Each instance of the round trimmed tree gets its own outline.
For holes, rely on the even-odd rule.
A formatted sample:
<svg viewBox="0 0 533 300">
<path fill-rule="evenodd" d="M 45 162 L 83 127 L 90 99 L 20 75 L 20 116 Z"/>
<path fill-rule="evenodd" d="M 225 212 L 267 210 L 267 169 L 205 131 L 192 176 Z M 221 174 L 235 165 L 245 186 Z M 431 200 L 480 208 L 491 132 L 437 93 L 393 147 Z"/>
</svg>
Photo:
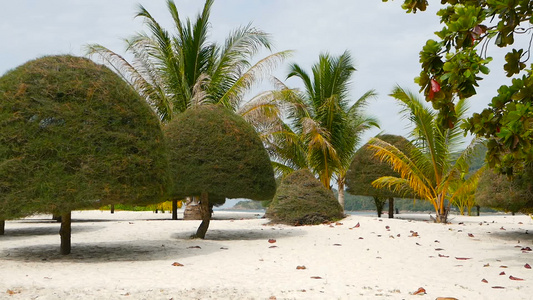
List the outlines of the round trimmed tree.
<svg viewBox="0 0 533 300">
<path fill-rule="evenodd" d="M 223 204 L 226 198 L 246 198 L 254 200 L 268 200 L 273 197 L 276 187 L 273 170 L 269 157 L 259 137 L 253 128 L 241 117 L 229 110 L 219 105 L 201 105 L 189 109 L 178 115 L 165 126 L 164 130 L 169 150 L 169 158 L 170 172 L 174 182 L 171 194 L 172 198 L 182 198 L 195 196 L 199 197 L 202 218 L 202 222 L 196 233 L 195 237 L 204 238 L 209 225 L 213 204 Z"/>
<path fill-rule="evenodd" d="M 302 169 L 293 172 L 285 177 L 278 188 L 273 200 L 270 204 L 267 210 L 266 216 L 274 222 L 292 225 L 315 225 L 344 218 L 344 211 L 331 190 L 325 188 L 323 184 L 307 169 Z"/>
<path fill-rule="evenodd" d="M 24 217 L 36 213 L 49 213 L 62 216 L 61 233 L 61 252 L 67 255 L 70 251 L 70 211 L 79 209 L 95 208 L 111 204 L 147 204 L 161 202 L 166 195 L 166 189 L 169 183 L 166 147 L 158 119 L 150 108 L 131 87 L 112 71 L 85 58 L 64 55 L 43 57 L 26 63 L 0 77 L 0 212 L 0 219 L 12 219 Z"/>
<path fill-rule="evenodd" d="M 366 143 L 357 151 L 347 172 L 346 178 L 347 192 L 353 195 L 368 196 L 373 197 L 376 207 L 378 216 L 380 217 L 385 203 L 388 199 L 389 203 L 389 218 L 393 218 L 394 214 L 394 197 L 411 196 L 413 191 L 406 191 L 402 194 L 388 189 L 379 189 L 372 186 L 372 182 L 377 179 L 384 176 L 401 177 L 388 163 L 380 161 L 374 154 L 375 153 Z M 411 143 L 402 136 L 383 134 L 376 137 L 394 146 L 404 153 L 410 153 L 409 147 L 411 147 Z"/>
</svg>

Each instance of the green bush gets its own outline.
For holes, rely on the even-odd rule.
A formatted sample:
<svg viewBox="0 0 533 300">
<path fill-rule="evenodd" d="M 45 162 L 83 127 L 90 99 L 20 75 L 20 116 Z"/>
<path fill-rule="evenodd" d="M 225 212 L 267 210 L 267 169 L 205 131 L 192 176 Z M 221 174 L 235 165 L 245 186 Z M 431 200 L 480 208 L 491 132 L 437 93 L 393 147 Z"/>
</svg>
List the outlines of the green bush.
<svg viewBox="0 0 533 300">
<path fill-rule="evenodd" d="M 158 119 L 150 108 L 131 87 L 112 71 L 87 59 L 65 55 L 44 57 L 26 63 L 0 77 L 0 184 L 0 219 L 18 218 L 35 213 L 65 213 L 75 209 L 96 208 L 111 204 L 125 203 L 146 204 L 162 202 L 169 182 L 167 170 L 168 162 L 165 144 Z"/>
<path fill-rule="evenodd" d="M 344 217 L 343 209 L 334 196 L 333 192 L 325 188 L 313 175 L 309 170 L 305 169 L 293 172 L 283 179 L 275 195 L 273 200 L 267 209 L 266 216 L 274 222 L 292 225 L 313 225 L 340 219 Z"/>
</svg>

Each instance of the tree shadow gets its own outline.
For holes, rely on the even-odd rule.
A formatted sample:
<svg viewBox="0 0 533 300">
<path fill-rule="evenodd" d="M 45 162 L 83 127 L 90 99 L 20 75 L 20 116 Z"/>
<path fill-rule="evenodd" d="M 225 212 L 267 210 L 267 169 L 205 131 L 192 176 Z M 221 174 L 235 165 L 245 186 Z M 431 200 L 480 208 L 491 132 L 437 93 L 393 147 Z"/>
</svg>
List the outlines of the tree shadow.
<svg viewBox="0 0 533 300">
<path fill-rule="evenodd" d="M 259 230 L 255 229 L 226 229 L 222 230 L 216 229 L 208 229 L 205 240 L 222 241 L 253 240 L 266 240 L 274 238 L 275 239 L 277 238 L 303 236 L 307 233 L 303 231 L 290 228 L 278 229 L 280 228 L 265 227 Z M 196 232 L 182 232 L 173 234 L 170 236 L 174 239 L 182 240 L 189 239 Z"/>
<path fill-rule="evenodd" d="M 60 223 L 55 226 L 43 226 L 35 227 L 13 228 L 9 228 L 7 225 L 6 227 L 4 235 L 0 235 L 0 241 L 5 240 L 17 240 L 36 236 L 59 235 Z M 72 227 L 72 234 L 74 235 L 78 233 L 85 232 L 91 232 L 101 230 L 105 226 L 88 226 L 78 227 Z"/>
<path fill-rule="evenodd" d="M 116 242 L 112 243 L 105 242 L 99 243 L 72 243 L 71 254 L 67 255 L 61 255 L 59 250 L 60 244 L 47 244 L 10 248 L 6 248 L 1 252 L 0 256 L 3 260 L 32 262 L 53 263 L 57 262 L 90 263 L 115 262 L 156 261 L 157 260 L 175 260 L 200 254 L 206 255 L 221 248 L 215 245 L 196 249 L 192 249 L 186 245 L 176 243 L 170 240 L 145 240 L 137 244 L 133 241 Z"/>
</svg>

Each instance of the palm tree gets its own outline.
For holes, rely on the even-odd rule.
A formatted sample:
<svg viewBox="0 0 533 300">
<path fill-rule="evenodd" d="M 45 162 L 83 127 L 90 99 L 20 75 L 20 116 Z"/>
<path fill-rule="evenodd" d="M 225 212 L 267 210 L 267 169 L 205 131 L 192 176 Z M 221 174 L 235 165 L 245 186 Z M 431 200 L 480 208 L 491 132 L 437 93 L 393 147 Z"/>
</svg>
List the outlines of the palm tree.
<svg viewBox="0 0 533 300">
<path fill-rule="evenodd" d="M 264 49 L 271 50 L 272 45 L 268 34 L 249 25 L 238 28 L 228 35 L 223 46 L 208 40 L 210 11 L 214 0 L 206 0 L 202 11 L 192 23 L 190 19 L 182 20 L 174 1 L 168 0 L 167 5 L 174 22 L 176 33 L 173 35 L 161 26 L 144 7 L 140 6 L 136 17 L 142 18 L 151 34 L 140 33 L 126 40 L 127 47 L 126 51 L 134 57 L 130 62 L 122 56 L 101 45 L 95 44 L 87 45 L 87 54 L 92 55 L 97 54 L 101 59 L 110 65 L 146 99 L 159 115 L 163 122 L 167 122 L 177 114 L 195 105 L 219 103 L 235 111 L 241 106 L 246 92 L 274 67 L 290 54 L 290 50 L 274 53 L 253 64 L 252 60 L 258 52 Z"/>
<path fill-rule="evenodd" d="M 331 189 L 331 180 L 335 178 L 339 188 L 339 201 L 344 208 L 344 185 L 346 172 L 351 162 L 362 133 L 373 126 L 377 126 L 377 121 L 363 113 L 363 109 L 367 104 L 369 99 L 376 95 L 373 90 L 367 92 L 354 103 L 350 105 L 349 97 L 350 79 L 355 69 L 350 53 L 347 51 L 337 57 L 327 54 L 320 54 L 318 63 L 312 65 L 312 77 L 301 67 L 296 64 L 292 64 L 287 78 L 295 77 L 300 78 L 304 86 L 304 91 L 294 90 L 283 86 L 278 96 L 286 105 L 288 113 L 287 117 L 288 123 L 279 122 L 278 126 L 274 126 L 266 139 L 268 148 L 276 161 L 276 167 L 279 172 L 285 175 L 293 170 L 307 168 L 311 169 L 326 188 Z"/>
<path fill-rule="evenodd" d="M 401 177 L 387 176 L 376 179 L 372 184 L 378 188 L 388 188 L 400 193 L 412 190 L 422 199 L 426 200 L 433 204 L 436 214 L 436 221 L 440 223 L 446 222 L 450 205 L 463 189 L 460 185 L 470 183 L 470 180 L 463 180 L 464 174 L 468 172 L 468 166 L 479 140 L 474 139 L 466 149 L 454 160 L 452 154 L 462 143 L 462 131 L 458 126 L 450 129 L 440 127 L 436 112 L 425 106 L 417 96 L 396 86 L 391 95 L 402 105 L 401 114 L 412 122 L 414 126 L 411 133 L 412 142 L 414 146 L 410 153 L 404 153 L 396 147 L 377 138 L 370 139 L 369 145 L 380 159 L 389 163 L 395 171 L 399 173 Z M 455 106 L 455 113 L 460 118 L 465 114 L 467 107 L 464 99 L 460 99 Z"/>
<path fill-rule="evenodd" d="M 244 117 L 258 124 L 260 120 L 269 120 L 267 113 L 272 111 L 271 102 L 266 102 L 258 96 L 244 105 L 243 100 L 247 91 L 273 68 L 289 55 L 290 51 L 273 53 L 253 64 L 254 56 L 264 49 L 271 50 L 272 45 L 268 34 L 249 25 L 238 28 L 228 35 L 223 46 L 208 40 L 210 11 L 215 0 L 206 0 L 202 11 L 193 22 L 189 19 L 182 20 L 174 1 L 168 0 L 167 5 L 175 26 L 175 35 L 163 28 L 143 6 L 139 6 L 139 10 L 136 16 L 142 18 L 149 30 L 149 34 L 140 33 L 126 40 L 126 51 L 133 57 L 131 61 L 101 45 L 95 44 L 87 45 L 87 54 L 97 55 L 105 62 L 114 68 L 151 106 L 157 113 L 163 123 L 167 123 L 176 115 L 196 105 L 211 104 L 219 104 L 236 111 L 245 106 L 254 108 L 241 111 Z M 173 218 L 177 217 L 173 209 Z"/>
</svg>

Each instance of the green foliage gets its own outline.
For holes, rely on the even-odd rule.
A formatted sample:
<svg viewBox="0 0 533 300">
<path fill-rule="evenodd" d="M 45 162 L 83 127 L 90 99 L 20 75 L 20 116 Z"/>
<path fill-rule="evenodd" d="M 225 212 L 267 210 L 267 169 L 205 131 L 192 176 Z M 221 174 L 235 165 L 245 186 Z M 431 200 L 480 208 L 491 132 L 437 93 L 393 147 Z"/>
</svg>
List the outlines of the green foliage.
<svg viewBox="0 0 533 300">
<path fill-rule="evenodd" d="M 374 156 L 375 152 L 370 148 L 368 144 L 364 144 L 356 153 L 348 171 L 346 177 L 347 192 L 353 195 L 369 196 L 383 198 L 408 196 L 405 194 L 400 194 L 386 188 L 379 189 L 372 186 L 372 182 L 381 177 L 388 176 L 399 177 L 400 175 L 387 163 Z M 376 137 L 394 146 L 404 153 L 410 153 L 412 145 L 408 140 L 401 136 L 384 134 Z"/>
<path fill-rule="evenodd" d="M 486 169 L 481 176 L 479 184 L 475 194 L 476 200 L 479 205 L 509 212 L 514 212 L 533 213 L 533 168 L 530 164 L 521 175 L 517 175 L 511 178 L 504 175 L 494 173 L 491 169 Z"/>
<path fill-rule="evenodd" d="M 340 219 L 344 217 L 343 210 L 335 198 L 333 192 L 322 185 L 307 168 L 293 172 L 284 178 L 276 193 L 272 202 L 266 211 L 266 216 L 274 222 L 292 225 L 312 225 Z"/>
<path fill-rule="evenodd" d="M 49 56 L 31 61 L 8 72 L 0 78 L 0 177 L 0 219 L 16 218 L 39 212 L 60 214 L 76 209 L 95 208 L 110 204 L 125 203 L 147 204 L 161 202 L 168 185 L 166 148 L 158 119 L 145 102 L 129 86 L 110 70 L 87 59 L 69 56 Z"/>
<path fill-rule="evenodd" d="M 434 108 L 439 110 L 440 125 L 450 128 L 458 121 L 453 109 L 455 96 L 461 99 L 470 97 L 476 93 L 475 89 L 483 76 L 489 73 L 488 64 L 492 59 L 486 55 L 491 40 L 498 47 L 505 48 L 515 44 L 515 36 L 526 35 L 529 41 L 533 35 L 530 1 L 516 0 L 482 1 L 466 0 L 441 0 L 443 7 L 437 14 L 444 25 L 443 29 L 436 33 L 440 41 L 429 40 L 420 53 L 421 71 L 420 76 L 416 79 L 428 101 L 432 102 Z M 520 173 L 526 164 L 533 161 L 533 149 L 531 145 L 533 138 L 533 109 L 532 105 L 533 83 L 531 79 L 532 69 L 527 63 L 530 58 L 531 41 L 526 48 L 512 49 L 506 53 L 503 67 L 508 77 L 516 76 L 513 80 L 511 86 L 502 85 L 489 106 L 480 113 L 476 113 L 463 125 L 464 129 L 478 136 L 490 139 L 488 146 L 487 159 L 489 166 L 494 167 L 504 174 Z M 428 1 L 419 1 L 405 0 L 403 7 L 408 12 L 425 9 Z"/>
<path fill-rule="evenodd" d="M 254 129 L 242 118 L 224 107 L 216 105 L 202 105 L 197 107 L 191 108 L 180 114 L 167 124 L 164 129 L 169 149 L 170 168 L 172 177 L 175 183 L 171 193 L 172 197 L 179 199 L 190 196 L 196 196 L 203 192 L 209 193 L 209 200 L 211 204 L 218 204 L 226 198 L 246 198 L 256 200 L 267 200 L 273 197 L 276 187 L 272 166 L 268 155 Z"/>
<path fill-rule="evenodd" d="M 240 106 L 246 92 L 262 77 L 289 55 L 289 51 L 275 53 L 261 59 L 254 64 L 255 56 L 262 51 L 271 49 L 270 35 L 250 25 L 237 28 L 229 34 L 223 45 L 209 40 L 211 10 L 214 0 L 206 0 L 202 10 L 195 19 L 185 19 L 181 17 L 174 1 L 168 0 L 167 5 L 175 27 L 170 30 L 165 29 L 143 6 L 139 6 L 137 17 L 142 19 L 148 28 L 149 34 L 140 33 L 126 40 L 128 54 L 132 57 L 131 61 L 103 46 L 95 44 L 86 46 L 89 55 L 96 54 L 120 73 L 154 108 L 164 123 L 171 120 L 174 116 L 199 103 L 219 103 L 235 111 Z"/>
</svg>

